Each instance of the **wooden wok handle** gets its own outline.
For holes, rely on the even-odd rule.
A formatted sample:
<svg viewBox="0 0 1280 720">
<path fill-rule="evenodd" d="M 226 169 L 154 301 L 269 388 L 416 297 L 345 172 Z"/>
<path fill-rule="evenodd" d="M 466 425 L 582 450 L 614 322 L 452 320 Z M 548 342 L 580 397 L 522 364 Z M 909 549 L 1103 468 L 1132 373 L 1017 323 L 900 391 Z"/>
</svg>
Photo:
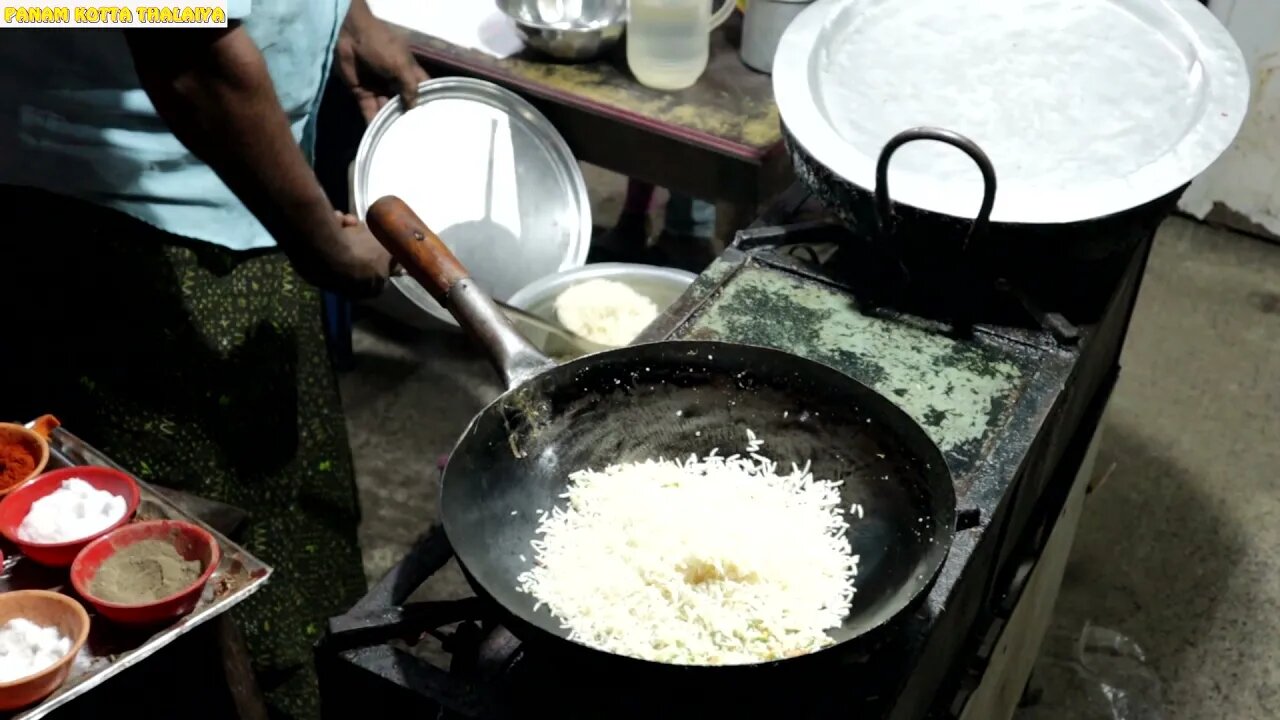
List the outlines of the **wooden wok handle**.
<svg viewBox="0 0 1280 720">
<path fill-rule="evenodd" d="M 460 325 L 474 333 L 487 350 L 494 365 L 502 374 L 509 389 L 555 364 L 534 347 L 516 330 L 497 304 L 470 279 L 467 270 L 444 244 L 404 202 L 395 196 L 384 196 L 371 205 L 366 214 L 366 221 L 372 233 L 415 280 L 458 320 Z"/>
<path fill-rule="evenodd" d="M 450 291 L 457 283 L 468 278 L 470 274 L 454 255 L 405 202 L 395 196 L 383 196 L 368 208 L 366 219 L 371 232 L 410 276 L 419 282 L 441 305 L 445 306 Z"/>
</svg>

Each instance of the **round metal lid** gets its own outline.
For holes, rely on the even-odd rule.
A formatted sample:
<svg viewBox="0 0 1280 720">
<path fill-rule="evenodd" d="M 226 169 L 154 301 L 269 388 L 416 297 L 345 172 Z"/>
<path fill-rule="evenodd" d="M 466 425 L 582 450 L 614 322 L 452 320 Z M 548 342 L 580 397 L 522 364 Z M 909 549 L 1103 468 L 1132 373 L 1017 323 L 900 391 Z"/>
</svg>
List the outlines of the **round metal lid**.
<svg viewBox="0 0 1280 720">
<path fill-rule="evenodd" d="M 795 19 L 782 38 L 774 63 L 773 86 L 783 122 L 802 147 L 840 177 L 869 190 L 874 187 L 876 159 L 885 143 L 898 132 L 917 126 L 941 127 L 971 138 L 991 157 L 999 181 L 992 221 L 1041 224 L 1080 221 L 1127 210 L 1168 194 L 1203 171 L 1230 145 L 1245 118 L 1250 86 L 1243 55 L 1224 27 L 1197 0 L 1029 0 L 1012 4 L 1005 0 L 820 0 Z M 976 166 L 955 149 L 936 143 L 916 142 L 894 155 L 888 178 L 894 201 L 957 217 L 973 217 L 980 203 L 982 183 Z"/>
<path fill-rule="evenodd" d="M 370 123 L 358 148 L 353 177 L 354 212 L 363 220 L 369 204 L 388 194 L 403 199 L 461 260 L 482 288 L 503 301 L 536 278 L 585 264 L 590 245 L 592 225 L 590 204 L 581 170 L 565 142 L 546 118 L 519 96 L 481 79 L 451 78 L 430 79 L 421 85 L 415 105 L 406 112 L 399 98 L 388 103 Z M 457 322 L 411 278 L 393 277 L 392 286 L 429 314 L 454 326 Z"/>
</svg>

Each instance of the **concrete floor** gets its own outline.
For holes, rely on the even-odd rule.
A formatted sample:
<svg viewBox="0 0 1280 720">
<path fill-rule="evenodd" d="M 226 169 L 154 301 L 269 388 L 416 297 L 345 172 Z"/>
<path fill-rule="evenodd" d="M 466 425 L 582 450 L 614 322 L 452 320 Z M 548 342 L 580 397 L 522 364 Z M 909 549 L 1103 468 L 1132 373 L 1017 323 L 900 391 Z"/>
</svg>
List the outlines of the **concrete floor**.
<svg viewBox="0 0 1280 720">
<path fill-rule="evenodd" d="M 1111 407 L 1099 459 L 1099 471 L 1112 474 L 1088 503 L 1057 607 L 1057 632 L 1078 630 L 1086 620 L 1121 632 L 1140 644 L 1163 685 L 1168 718 L 1280 718 L 1280 247 L 1175 218 L 1161 227 L 1124 353 L 1122 377 Z"/>
<path fill-rule="evenodd" d="M 1118 631 L 1140 645 L 1159 685 L 1166 718 L 1280 718 L 1280 391 L 1280 247 L 1175 218 L 1161 228 L 1125 351 L 1122 377 L 1109 414 L 1097 469 L 1109 478 L 1090 499 L 1060 598 L 1048 653 L 1062 653 L 1086 623 Z M 493 373 L 464 338 L 454 333 L 410 331 L 375 318 L 360 322 L 355 340 L 359 366 L 342 380 L 365 517 L 362 533 L 367 575 L 374 580 L 399 559 L 409 542 L 436 517 L 437 457 L 448 451 L 470 417 L 499 391 Z M 588 168 L 598 222 L 607 222 L 618 210 L 621 180 Z M 455 568 L 449 582 L 434 586 L 435 597 L 466 593 Z M 1087 701 L 1082 691 L 1049 699 L 1081 710 Z M 1062 714 L 1060 718 L 1111 718 L 1105 714 Z"/>
</svg>

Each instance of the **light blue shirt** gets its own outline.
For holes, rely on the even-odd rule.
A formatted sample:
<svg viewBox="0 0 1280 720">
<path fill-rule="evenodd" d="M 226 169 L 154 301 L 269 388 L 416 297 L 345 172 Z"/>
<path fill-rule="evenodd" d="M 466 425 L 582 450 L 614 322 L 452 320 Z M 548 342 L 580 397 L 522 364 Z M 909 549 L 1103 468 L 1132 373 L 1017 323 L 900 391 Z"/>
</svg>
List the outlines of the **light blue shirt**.
<svg viewBox="0 0 1280 720">
<path fill-rule="evenodd" d="M 29 30 L 9 29 L 0 35 L 0 183 L 35 187 L 87 200 L 131 215 L 170 233 L 239 250 L 275 246 L 273 238 L 207 165 L 192 155 L 160 120 L 139 81 L 122 31 L 107 29 Z M 243 21 L 243 27 L 261 50 L 296 139 L 310 158 L 313 148 L 316 111 L 330 67 L 338 31 L 351 0 L 229 0 L 228 16 Z"/>
</svg>

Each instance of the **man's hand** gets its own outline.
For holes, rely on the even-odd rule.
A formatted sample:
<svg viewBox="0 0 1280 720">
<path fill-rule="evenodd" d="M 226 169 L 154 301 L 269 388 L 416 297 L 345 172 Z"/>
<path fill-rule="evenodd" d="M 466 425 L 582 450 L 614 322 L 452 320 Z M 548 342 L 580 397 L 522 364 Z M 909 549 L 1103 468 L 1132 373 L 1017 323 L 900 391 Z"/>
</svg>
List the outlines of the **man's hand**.
<svg viewBox="0 0 1280 720">
<path fill-rule="evenodd" d="M 400 95 L 408 106 L 416 97 L 418 85 L 429 77 L 418 64 L 409 48 L 405 38 L 372 14 L 364 0 L 353 0 L 343 25 L 336 46 L 336 62 L 338 73 L 352 91 L 367 122 L 371 120 L 380 108 L 394 95 Z"/>
<path fill-rule="evenodd" d="M 394 262 L 392 257 L 373 235 L 365 224 L 357 221 L 350 224 L 343 223 L 340 231 L 346 250 L 343 263 L 336 268 L 339 272 L 339 277 L 349 285 L 345 293 L 347 297 L 358 299 L 375 297 L 382 292 L 393 267 Z"/>
<path fill-rule="evenodd" d="M 306 280 L 314 284 L 352 299 L 365 299 L 375 297 L 383 290 L 393 264 L 391 256 L 373 236 L 367 227 L 352 215 L 335 210 L 334 222 L 324 229 L 319 238 L 290 252 L 290 260 Z"/>
</svg>

